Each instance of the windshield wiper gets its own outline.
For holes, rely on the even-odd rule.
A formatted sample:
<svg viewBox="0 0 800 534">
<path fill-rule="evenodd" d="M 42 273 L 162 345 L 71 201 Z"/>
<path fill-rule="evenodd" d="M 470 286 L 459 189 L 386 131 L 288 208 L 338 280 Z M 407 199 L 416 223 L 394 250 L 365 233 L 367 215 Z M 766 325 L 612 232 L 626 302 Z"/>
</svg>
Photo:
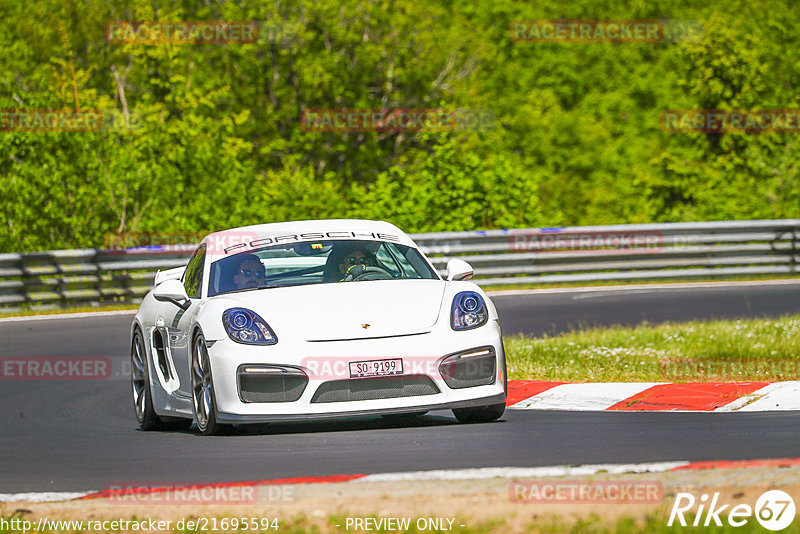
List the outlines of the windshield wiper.
<svg viewBox="0 0 800 534">
<path fill-rule="evenodd" d="M 224 292 L 225 294 L 230 293 L 235 293 L 252 291 L 256 290 L 272 288 L 277 287 L 281 287 L 277 285 L 267 284 L 263 284 L 255 287 L 244 288 Z"/>
</svg>

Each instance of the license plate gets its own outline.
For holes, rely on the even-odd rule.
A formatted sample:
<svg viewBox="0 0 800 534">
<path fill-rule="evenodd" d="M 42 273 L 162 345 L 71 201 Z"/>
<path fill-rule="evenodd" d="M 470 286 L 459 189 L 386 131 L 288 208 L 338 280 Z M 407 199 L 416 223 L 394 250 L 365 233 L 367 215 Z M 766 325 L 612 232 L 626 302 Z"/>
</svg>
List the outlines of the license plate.
<svg viewBox="0 0 800 534">
<path fill-rule="evenodd" d="M 402 359 L 395 359 L 375 360 L 349 363 L 350 377 L 357 378 L 377 376 L 396 375 L 403 374 Z"/>
</svg>

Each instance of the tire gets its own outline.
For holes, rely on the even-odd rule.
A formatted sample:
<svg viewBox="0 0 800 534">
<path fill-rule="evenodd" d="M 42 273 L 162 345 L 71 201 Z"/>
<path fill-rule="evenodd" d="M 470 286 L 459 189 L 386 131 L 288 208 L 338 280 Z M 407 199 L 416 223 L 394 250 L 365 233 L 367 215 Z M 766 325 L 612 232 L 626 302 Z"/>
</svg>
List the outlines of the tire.
<svg viewBox="0 0 800 534">
<path fill-rule="evenodd" d="M 183 418 L 165 420 L 158 416 L 153 408 L 152 392 L 149 374 L 149 363 L 141 331 L 137 328 L 134 333 L 131 349 L 131 384 L 136 417 L 140 427 L 143 431 L 160 430 L 185 430 L 191 426 L 191 420 Z"/>
<path fill-rule="evenodd" d="M 152 401 L 151 387 L 148 369 L 148 360 L 142 334 L 138 329 L 135 329 L 131 347 L 131 384 L 136 417 L 141 429 L 147 431 L 160 429 L 162 422 L 155 412 Z"/>
<path fill-rule="evenodd" d="M 490 405 L 472 408 L 468 408 L 452 409 L 457 420 L 462 423 L 481 423 L 494 421 L 500 418 L 503 414 L 505 410 L 505 403 Z"/>
<path fill-rule="evenodd" d="M 216 413 L 216 404 L 213 385 L 213 380 L 207 348 L 202 334 L 198 334 L 195 338 L 192 347 L 191 372 L 192 398 L 195 418 L 199 432 L 203 435 L 216 435 L 221 433 L 225 427 L 217 422 Z"/>
</svg>

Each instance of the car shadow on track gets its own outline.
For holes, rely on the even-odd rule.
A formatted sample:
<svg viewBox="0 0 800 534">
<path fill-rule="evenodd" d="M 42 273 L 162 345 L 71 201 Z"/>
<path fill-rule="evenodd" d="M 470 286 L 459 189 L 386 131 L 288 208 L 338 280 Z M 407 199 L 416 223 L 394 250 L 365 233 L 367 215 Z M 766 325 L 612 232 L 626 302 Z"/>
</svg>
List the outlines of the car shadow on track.
<svg viewBox="0 0 800 534">
<path fill-rule="evenodd" d="M 442 427 L 461 424 L 453 417 L 444 415 L 428 414 L 423 416 L 396 415 L 390 416 L 362 416 L 313 421 L 258 424 L 232 425 L 225 428 L 224 435 L 237 436 L 269 435 L 340 432 L 345 431 L 392 429 L 407 428 Z M 188 432 L 199 435 L 194 424 Z"/>
</svg>

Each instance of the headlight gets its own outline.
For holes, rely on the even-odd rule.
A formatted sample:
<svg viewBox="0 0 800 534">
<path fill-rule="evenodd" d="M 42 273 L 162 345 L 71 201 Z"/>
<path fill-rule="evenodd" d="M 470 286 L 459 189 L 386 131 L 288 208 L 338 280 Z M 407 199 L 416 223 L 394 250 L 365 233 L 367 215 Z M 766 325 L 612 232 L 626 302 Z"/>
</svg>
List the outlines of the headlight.
<svg viewBox="0 0 800 534">
<path fill-rule="evenodd" d="M 457 294 L 453 301 L 451 315 L 451 327 L 455 330 L 465 330 L 479 327 L 486 323 L 488 319 L 488 312 L 483 298 L 477 293 L 473 291 L 464 291 Z"/>
<path fill-rule="evenodd" d="M 271 345 L 277 343 L 277 338 L 274 333 L 265 321 L 257 314 L 249 309 L 241 308 L 232 308 L 225 311 L 222 316 L 222 320 L 229 337 L 235 342 L 252 345 Z"/>
</svg>

